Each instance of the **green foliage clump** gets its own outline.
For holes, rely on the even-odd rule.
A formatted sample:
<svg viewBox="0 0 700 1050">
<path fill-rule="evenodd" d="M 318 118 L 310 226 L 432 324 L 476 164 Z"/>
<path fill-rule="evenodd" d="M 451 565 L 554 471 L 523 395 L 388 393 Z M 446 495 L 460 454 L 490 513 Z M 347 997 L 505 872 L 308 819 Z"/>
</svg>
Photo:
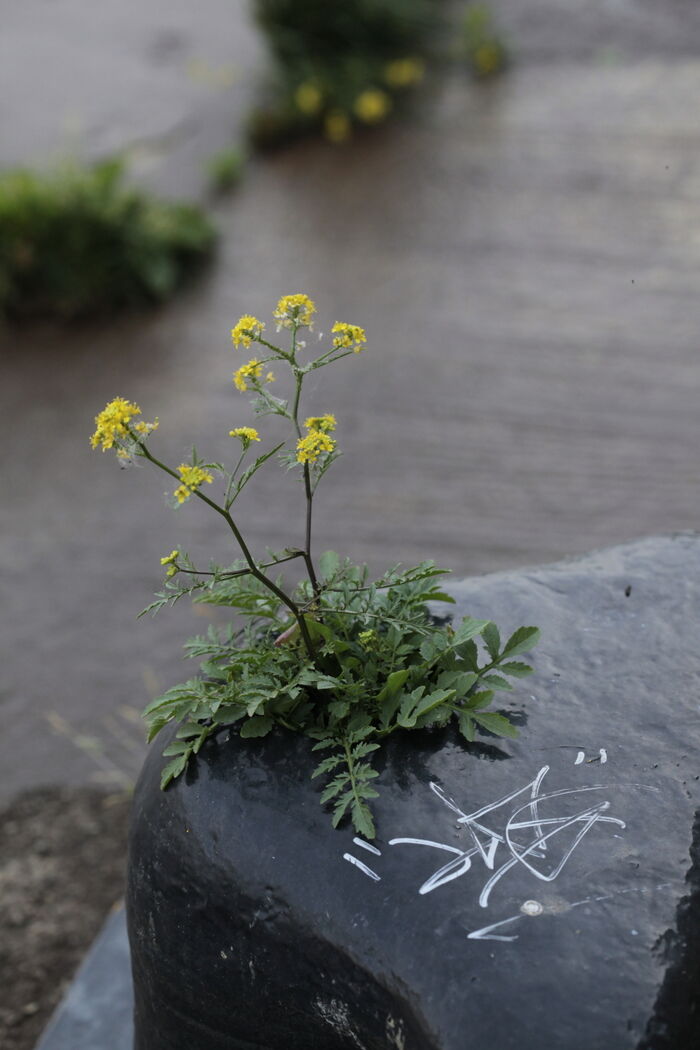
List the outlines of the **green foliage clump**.
<svg viewBox="0 0 700 1050">
<path fill-rule="evenodd" d="M 245 164 L 244 153 L 238 148 L 234 146 L 219 151 L 210 157 L 206 166 L 210 181 L 214 190 L 222 193 L 231 189 L 240 182 Z"/>
<path fill-rule="evenodd" d="M 28 170 L 9 171 L 0 176 L 0 313 L 9 316 L 53 314 L 68 318 L 101 311 L 141 306 L 166 299 L 179 287 L 192 268 L 210 255 L 215 239 L 213 228 L 200 210 L 192 206 L 158 201 L 141 191 L 123 186 L 123 162 L 114 159 L 85 167 L 70 164 L 44 176 Z"/>
<path fill-rule="evenodd" d="M 469 3 L 465 9 L 462 19 L 460 50 L 473 76 L 481 80 L 497 75 L 504 70 L 508 62 L 508 54 L 506 46 L 496 29 L 492 15 L 488 5 L 481 3 Z"/>
<path fill-rule="evenodd" d="M 508 679 L 529 674 L 532 668 L 516 658 L 537 644 L 538 628 L 521 626 L 504 644 L 494 623 L 465 616 L 459 624 L 439 623 L 430 615 L 428 602 L 453 602 L 435 581 L 444 572 L 428 561 L 406 571 L 397 566 L 373 581 L 365 569 L 328 552 L 316 562 L 312 550 L 312 508 L 319 483 L 339 456 L 336 416 L 328 412 L 302 417 L 301 406 L 304 382 L 313 372 L 365 351 L 368 337 L 360 325 L 336 321 L 321 341 L 302 339 L 313 328 L 316 306 L 305 293 L 283 295 L 272 315 L 278 329 L 289 333 L 289 345 L 283 347 L 267 339 L 265 322 L 246 313 L 230 331 L 234 348 L 257 352 L 233 374 L 237 390 L 252 392 L 256 416 L 275 416 L 287 425 L 288 437 L 252 457 L 251 451 L 265 436 L 246 424 L 228 431 L 236 449 L 232 467 L 201 459 L 193 448 L 190 461 L 171 468 L 153 454 L 150 442 L 159 422 L 133 421 L 142 413 L 139 405 L 118 396 L 97 415 L 92 447 L 115 451 L 123 466 L 143 458 L 178 483 L 171 498 L 174 509 L 197 499 L 219 515 L 243 556 L 226 567 L 212 562 L 206 570 L 194 564 L 186 552 L 175 549 L 160 560 L 165 570 L 164 588 L 144 613 L 170 606 L 186 597 L 231 609 L 243 626 L 214 627 L 185 644 L 188 656 L 202 661 L 199 673 L 153 701 L 144 711 L 150 741 L 169 723 L 180 723 L 164 754 L 169 759 L 162 772 L 163 788 L 182 773 L 210 736 L 228 727 L 245 739 L 263 737 L 276 729 L 305 735 L 324 756 L 311 775 L 327 778 L 320 804 L 331 804 L 334 827 L 348 815 L 356 831 L 370 838 L 376 834 L 370 804 L 377 794 L 372 758 L 391 733 L 455 725 L 470 744 L 479 731 L 512 738 L 518 733 L 507 714 L 492 707 L 498 695 L 511 689 Z M 286 472 L 293 472 L 304 492 L 303 543 L 260 558 L 251 549 L 239 529 L 236 504 L 250 481 L 276 456 Z M 270 572 L 295 559 L 305 568 L 301 581 L 290 589 Z M 287 375 L 287 396 L 272 395 L 268 386 L 278 378 L 271 366 Z"/>
<path fill-rule="evenodd" d="M 442 24 L 443 0 L 346 0 L 342 3 L 330 3 L 326 0 L 255 0 L 254 9 L 259 24 L 266 34 L 275 64 L 276 78 L 271 104 L 254 114 L 250 130 L 255 143 L 263 145 L 310 130 L 322 130 L 330 141 L 345 142 L 355 124 L 375 124 L 385 119 L 398 102 L 402 92 L 422 81 L 426 57 L 431 51 Z"/>
<path fill-rule="evenodd" d="M 428 561 L 404 573 L 397 567 L 375 582 L 368 582 L 366 569 L 342 561 L 332 551 L 321 557 L 318 598 L 306 584 L 296 593 L 296 601 L 310 610 L 305 619 L 314 647 L 313 660 L 300 644 L 275 645 L 288 625 L 277 598 L 249 576 L 231 576 L 242 568 L 240 562 L 206 585 L 194 600 L 226 606 L 251 616 L 240 633 L 210 627 L 207 636 L 190 639 L 185 648 L 189 657 L 203 658 L 199 676 L 155 699 L 145 711 L 150 740 L 171 720 L 183 723 L 164 753 L 171 759 L 162 771 L 162 787 L 179 775 L 211 734 L 226 726 L 236 726 L 241 738 L 264 737 L 276 726 L 306 735 L 325 756 L 310 775 L 325 777 L 327 783 L 319 801 L 331 804 L 334 827 L 348 814 L 356 831 L 370 838 L 376 833 L 369 802 L 378 795 L 372 757 L 392 732 L 440 727 L 454 720 L 465 740 L 472 743 L 479 731 L 512 738 L 518 733 L 506 714 L 490 709 L 498 692 L 512 689 L 505 676 L 520 677 L 530 673 L 530 666 L 513 658 L 536 645 L 538 630 L 523 627 L 502 644 L 494 623 L 467 617 L 456 626 L 437 626 L 427 610 L 426 601 L 453 601 L 433 583 L 441 571 Z M 173 584 L 160 598 L 161 602 L 179 593 Z"/>
</svg>

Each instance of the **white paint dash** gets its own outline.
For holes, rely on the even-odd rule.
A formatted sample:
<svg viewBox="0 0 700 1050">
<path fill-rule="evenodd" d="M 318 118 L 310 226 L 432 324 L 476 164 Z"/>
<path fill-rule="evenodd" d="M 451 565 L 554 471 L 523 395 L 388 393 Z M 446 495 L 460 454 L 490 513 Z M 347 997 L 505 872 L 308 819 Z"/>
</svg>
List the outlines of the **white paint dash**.
<svg viewBox="0 0 700 1050">
<path fill-rule="evenodd" d="M 371 844 L 365 841 L 358 837 L 353 837 L 353 843 L 361 847 L 378 856 L 381 856 L 381 851 L 377 848 Z"/>
<path fill-rule="evenodd" d="M 342 858 L 355 866 L 366 875 L 375 881 L 381 881 L 381 876 L 380 876 L 366 865 L 353 856 L 348 853 L 345 853 Z"/>
</svg>

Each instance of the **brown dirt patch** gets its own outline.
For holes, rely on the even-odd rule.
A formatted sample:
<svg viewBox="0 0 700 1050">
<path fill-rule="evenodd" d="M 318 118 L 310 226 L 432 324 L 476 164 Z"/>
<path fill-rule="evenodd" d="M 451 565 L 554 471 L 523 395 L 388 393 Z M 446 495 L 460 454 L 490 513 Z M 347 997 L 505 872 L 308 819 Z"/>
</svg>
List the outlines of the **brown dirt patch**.
<svg viewBox="0 0 700 1050">
<path fill-rule="evenodd" d="M 0 1029 L 0 1046 L 5 1050 L 31 1050 L 111 907 L 123 896 L 129 799 L 125 794 L 109 795 L 95 789 L 41 788 L 24 793 L 0 810 Z"/>
</svg>

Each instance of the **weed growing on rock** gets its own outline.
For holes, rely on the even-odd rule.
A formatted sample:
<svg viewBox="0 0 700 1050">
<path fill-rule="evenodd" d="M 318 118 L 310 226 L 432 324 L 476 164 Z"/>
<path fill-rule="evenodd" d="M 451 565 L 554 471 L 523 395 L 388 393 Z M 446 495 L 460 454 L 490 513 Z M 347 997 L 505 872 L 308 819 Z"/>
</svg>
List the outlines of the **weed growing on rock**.
<svg viewBox="0 0 700 1050">
<path fill-rule="evenodd" d="M 201 661 L 200 673 L 154 700 L 144 711 L 150 741 L 171 721 L 180 724 L 163 754 L 169 759 L 162 772 L 162 788 L 178 777 L 211 736 L 226 726 L 244 738 L 263 737 L 274 729 L 305 734 L 324 757 L 310 775 L 327 780 L 320 802 L 331 806 L 334 826 L 348 814 L 356 831 L 372 839 L 375 833 L 370 801 L 378 795 L 372 757 L 391 733 L 456 723 L 465 741 L 472 742 L 480 731 L 513 738 L 518 732 L 506 715 L 492 708 L 498 692 L 511 689 L 508 679 L 528 675 L 532 668 L 518 658 L 536 644 L 539 633 L 536 627 L 521 627 L 504 642 L 493 622 L 466 617 L 458 624 L 437 624 L 426 603 L 454 601 L 438 584 L 443 572 L 429 560 L 407 570 L 398 565 L 373 580 L 365 569 L 329 551 L 316 560 L 312 550 L 312 512 L 318 484 L 339 456 L 338 421 L 325 404 L 313 406 L 317 416 L 301 412 L 304 381 L 317 370 L 366 351 L 365 329 L 356 324 L 336 322 L 314 356 L 302 336 L 313 327 L 316 307 L 308 295 L 283 295 L 272 316 L 286 346 L 268 340 L 265 322 L 245 314 L 231 330 L 234 348 L 257 354 L 234 371 L 236 389 L 251 392 L 256 415 L 281 417 L 288 429 L 289 439 L 257 451 L 265 437 L 254 427 L 237 426 L 228 431 L 234 451 L 232 467 L 202 459 L 193 448 L 189 462 L 168 467 L 151 451 L 151 437 L 159 422 L 142 421 L 139 405 L 118 396 L 97 415 L 92 447 L 115 450 L 122 463 L 144 458 L 173 480 L 172 506 L 178 508 L 195 498 L 217 513 L 232 536 L 239 556 L 230 564 L 199 567 L 177 547 L 160 560 L 166 574 L 163 589 L 145 612 L 156 611 L 190 595 L 194 601 L 230 608 L 242 618 L 242 626 L 216 627 L 186 643 L 187 656 Z M 303 545 L 269 553 L 264 560 L 254 553 L 238 527 L 235 504 L 253 478 L 274 457 L 297 476 L 304 490 Z M 285 563 L 298 560 L 304 571 L 301 582 L 289 589 L 276 571 Z M 288 382 L 289 397 L 270 392 L 277 375 Z"/>
</svg>

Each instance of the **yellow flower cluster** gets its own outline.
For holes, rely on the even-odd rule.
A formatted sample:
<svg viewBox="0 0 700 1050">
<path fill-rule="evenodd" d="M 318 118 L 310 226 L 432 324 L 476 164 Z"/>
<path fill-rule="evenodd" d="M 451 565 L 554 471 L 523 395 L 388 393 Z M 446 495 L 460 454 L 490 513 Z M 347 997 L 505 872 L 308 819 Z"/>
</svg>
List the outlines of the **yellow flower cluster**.
<svg viewBox="0 0 700 1050">
<path fill-rule="evenodd" d="M 260 441 L 259 435 L 256 429 L 251 427 L 240 427 L 232 429 L 229 433 L 229 436 L 241 438 L 244 450 L 248 448 L 252 441 Z"/>
<path fill-rule="evenodd" d="M 425 73 L 425 64 L 421 59 L 412 57 L 395 60 L 387 64 L 384 69 L 384 80 L 390 87 L 398 89 L 408 87 L 421 81 Z"/>
<path fill-rule="evenodd" d="M 251 342 L 259 339 L 266 325 L 253 316 L 249 315 L 243 315 L 231 331 L 231 337 L 234 345 L 237 349 L 241 345 L 246 348 L 250 347 Z"/>
<path fill-rule="evenodd" d="M 329 141 L 338 144 L 347 141 L 351 134 L 351 122 L 347 115 L 341 110 L 333 110 L 326 115 L 324 123 L 324 129 L 326 137 Z"/>
<path fill-rule="evenodd" d="M 312 430 L 304 437 L 299 439 L 297 446 L 297 461 L 301 463 L 315 462 L 322 453 L 329 453 L 333 451 L 337 443 L 325 433 L 317 430 Z"/>
<path fill-rule="evenodd" d="M 323 98 L 321 90 L 314 81 L 306 81 L 299 85 L 294 94 L 294 98 L 297 108 L 305 115 L 312 116 L 319 112 L 321 107 Z"/>
<path fill-rule="evenodd" d="M 180 552 L 175 548 L 171 553 L 171 554 L 160 559 L 160 564 L 163 566 L 168 566 L 166 574 L 167 577 L 171 577 L 175 575 L 178 570 L 175 564 Z"/>
<path fill-rule="evenodd" d="M 335 416 L 331 414 L 327 414 L 319 417 L 308 417 L 304 423 L 304 427 L 308 430 L 318 430 L 323 433 L 327 433 L 336 429 L 337 422 Z"/>
<path fill-rule="evenodd" d="M 377 123 L 384 119 L 390 111 L 392 103 L 388 94 L 380 89 L 370 88 L 360 93 L 355 100 L 353 107 L 356 116 L 363 122 L 369 124 Z"/>
<path fill-rule="evenodd" d="M 333 344 L 335 348 L 342 349 L 353 349 L 353 352 L 358 353 L 366 348 L 366 336 L 365 331 L 362 327 L 355 325 L 341 322 L 337 322 L 333 325 L 332 332 L 334 336 Z"/>
<path fill-rule="evenodd" d="M 103 451 L 112 448 L 117 439 L 129 437 L 127 426 L 133 417 L 141 413 L 139 406 L 120 397 L 118 397 L 109 402 L 106 406 L 95 418 L 96 430 L 89 441 L 93 449 L 97 448 L 101 443 Z M 152 430 L 156 426 L 157 422 L 150 425 Z"/>
<path fill-rule="evenodd" d="M 237 389 L 243 392 L 249 389 L 246 380 L 252 380 L 254 383 L 262 377 L 263 364 L 253 357 L 247 364 L 241 366 L 234 375 L 233 380 Z M 267 381 L 270 381 L 269 376 Z"/>
<path fill-rule="evenodd" d="M 175 490 L 174 494 L 179 504 L 183 503 L 189 499 L 193 493 L 201 484 L 205 482 L 209 483 L 213 482 L 213 476 L 207 471 L 201 467 L 186 464 L 182 464 L 177 468 L 183 483 Z"/>
<path fill-rule="evenodd" d="M 301 463 L 314 463 L 321 454 L 331 453 L 336 447 L 335 441 L 328 433 L 336 429 L 336 417 L 330 414 L 316 417 L 308 417 L 303 425 L 309 431 L 304 437 L 299 439 L 297 443 L 297 461 Z"/>
<path fill-rule="evenodd" d="M 301 293 L 283 296 L 279 301 L 273 315 L 279 326 L 289 328 L 301 326 L 312 326 L 313 316 L 316 311 L 316 306 L 309 296 Z"/>
</svg>

